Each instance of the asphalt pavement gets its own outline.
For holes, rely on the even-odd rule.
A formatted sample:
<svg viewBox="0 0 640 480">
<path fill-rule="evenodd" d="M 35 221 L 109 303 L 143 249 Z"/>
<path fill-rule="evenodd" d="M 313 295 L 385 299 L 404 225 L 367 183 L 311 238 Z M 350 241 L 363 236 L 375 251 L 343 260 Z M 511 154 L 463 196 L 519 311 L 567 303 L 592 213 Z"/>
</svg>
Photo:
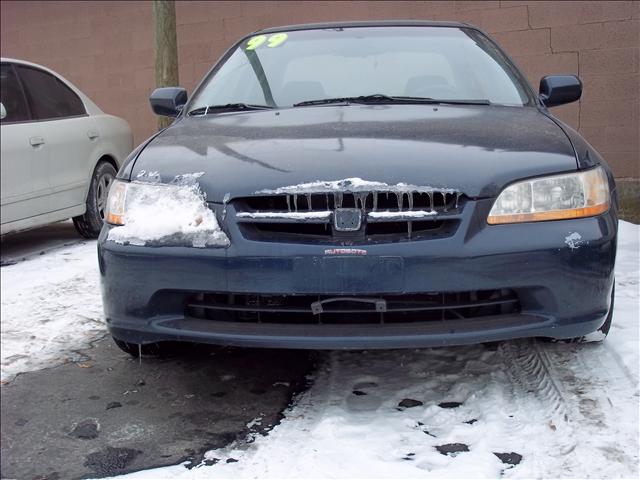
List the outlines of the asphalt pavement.
<svg viewBox="0 0 640 480">
<path fill-rule="evenodd" d="M 41 228 L 30 230 L 1 237 L 0 249 L 1 253 L 0 260 L 0 266 L 13 264 L 36 255 L 43 255 L 54 249 L 82 242 L 84 239 L 78 235 L 71 220 L 54 223 Z"/>
</svg>

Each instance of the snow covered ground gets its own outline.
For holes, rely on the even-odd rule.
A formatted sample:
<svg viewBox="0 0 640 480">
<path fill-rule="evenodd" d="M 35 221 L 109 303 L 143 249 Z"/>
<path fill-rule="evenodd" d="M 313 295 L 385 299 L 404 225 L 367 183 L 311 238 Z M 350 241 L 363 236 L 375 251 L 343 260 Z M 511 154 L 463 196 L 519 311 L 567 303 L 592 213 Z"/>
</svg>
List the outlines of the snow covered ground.
<svg viewBox="0 0 640 480">
<path fill-rule="evenodd" d="M 639 333 L 640 284 L 638 276 L 640 227 L 621 221 L 614 321 L 609 338 L 603 344 L 567 345 L 524 340 L 493 345 L 398 351 L 342 352 L 326 353 L 309 389 L 298 397 L 280 425 L 267 434 L 207 453 L 208 464 L 189 470 L 181 465 L 129 474 L 126 478 L 137 479 L 183 478 L 362 477 L 424 478 L 463 477 L 591 477 L 638 478 L 639 422 Z M 15 374 L 61 363 L 104 333 L 94 241 L 55 251 L 0 269 L 2 286 L 1 361 L 3 382 L 11 379 Z"/>
<path fill-rule="evenodd" d="M 63 247 L 0 269 L 1 295 L 1 378 L 3 382 L 10 381 L 16 374 L 55 365 L 77 357 L 75 350 L 89 346 L 90 342 L 106 333 L 100 296 L 96 246 L 96 241 L 86 241 L 74 246 Z"/>
</svg>

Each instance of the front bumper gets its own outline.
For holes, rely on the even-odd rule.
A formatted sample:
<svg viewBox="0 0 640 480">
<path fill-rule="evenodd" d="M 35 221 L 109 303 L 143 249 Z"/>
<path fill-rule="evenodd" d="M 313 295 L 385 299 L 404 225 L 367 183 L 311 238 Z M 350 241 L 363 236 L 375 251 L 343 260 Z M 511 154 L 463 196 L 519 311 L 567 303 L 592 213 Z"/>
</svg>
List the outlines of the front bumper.
<svg viewBox="0 0 640 480">
<path fill-rule="evenodd" d="M 114 337 L 134 344 L 169 340 L 190 341 L 229 345 L 288 348 L 391 348 L 454 345 L 537 336 L 560 338 L 578 337 L 597 330 L 604 321 L 609 309 L 615 264 L 617 220 L 614 209 L 597 217 L 562 221 L 490 226 L 483 219 L 491 205 L 491 200 L 469 202 L 455 234 L 447 238 L 372 245 L 348 245 L 368 250 L 366 257 L 325 255 L 326 245 L 291 244 L 249 241 L 232 228 L 230 248 L 146 247 L 120 245 L 106 240 L 109 226 L 103 228 L 98 247 L 105 315 L 108 327 Z M 245 323 L 197 319 L 185 316 L 185 300 L 194 292 L 221 292 L 298 295 L 359 295 L 366 296 L 430 292 L 461 292 L 479 289 L 511 289 L 519 296 L 520 312 L 510 315 L 407 324 L 310 325 Z"/>
</svg>

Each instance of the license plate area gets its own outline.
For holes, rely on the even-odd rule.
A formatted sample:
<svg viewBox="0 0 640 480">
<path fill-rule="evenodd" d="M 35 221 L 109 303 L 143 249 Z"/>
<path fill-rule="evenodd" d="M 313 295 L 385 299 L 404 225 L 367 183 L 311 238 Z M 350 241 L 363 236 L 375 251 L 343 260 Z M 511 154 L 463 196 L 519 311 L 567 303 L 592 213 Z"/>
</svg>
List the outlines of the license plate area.
<svg viewBox="0 0 640 480">
<path fill-rule="evenodd" d="M 294 259 L 294 293 L 309 293 L 314 292 L 326 294 L 338 294 L 351 293 L 355 294 L 374 293 L 400 293 L 404 291 L 404 265 L 402 257 L 386 256 L 337 256 L 333 257 L 298 257 Z"/>
</svg>

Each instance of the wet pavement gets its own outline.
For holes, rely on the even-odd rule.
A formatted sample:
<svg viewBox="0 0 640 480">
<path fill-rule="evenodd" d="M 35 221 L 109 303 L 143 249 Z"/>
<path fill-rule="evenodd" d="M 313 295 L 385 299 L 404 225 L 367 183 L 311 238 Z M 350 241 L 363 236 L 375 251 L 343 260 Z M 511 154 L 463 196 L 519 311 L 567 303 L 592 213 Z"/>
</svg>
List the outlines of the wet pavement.
<svg viewBox="0 0 640 480">
<path fill-rule="evenodd" d="M 37 255 L 42 255 L 52 250 L 62 247 L 79 243 L 86 240 L 76 232 L 71 220 L 54 223 L 40 228 L 7 235 L 1 237 L 1 247 L 0 266 L 10 265 Z"/>
<path fill-rule="evenodd" d="M 243 441 L 249 433 L 265 431 L 275 425 L 296 391 L 304 388 L 307 374 L 313 369 L 313 354 L 305 351 L 225 349 L 207 346 L 188 347 L 168 358 L 144 358 L 141 362 L 120 351 L 109 337 L 104 337 L 83 353 L 85 359 L 46 370 L 21 374 L 1 389 L 1 478 L 38 479 L 65 479 L 107 476 L 159 466 L 188 462 L 195 465 L 201 461 L 205 451 L 227 445 L 236 440 Z"/>
</svg>

